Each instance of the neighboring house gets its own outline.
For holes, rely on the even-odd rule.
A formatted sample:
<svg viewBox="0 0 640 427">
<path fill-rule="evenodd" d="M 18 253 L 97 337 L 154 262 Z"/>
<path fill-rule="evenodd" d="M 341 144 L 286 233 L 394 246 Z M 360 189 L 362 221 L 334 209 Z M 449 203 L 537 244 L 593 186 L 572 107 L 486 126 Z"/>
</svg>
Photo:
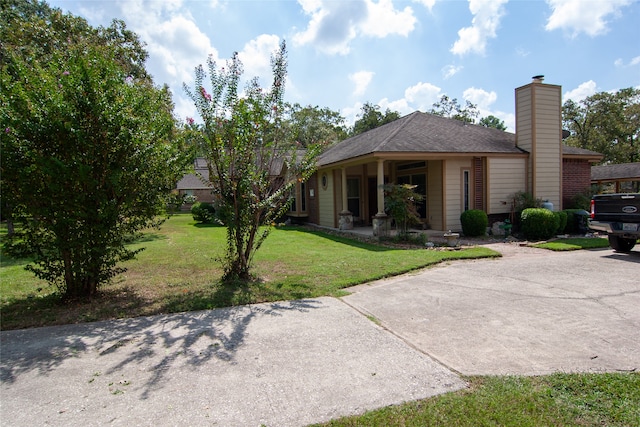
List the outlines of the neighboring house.
<svg viewBox="0 0 640 427">
<path fill-rule="evenodd" d="M 592 184 L 602 187 L 610 187 L 611 192 L 636 192 L 640 191 L 640 162 L 616 164 L 594 166 L 591 170 L 591 180 Z"/>
<path fill-rule="evenodd" d="M 549 202 L 558 210 L 573 196 L 590 188 L 590 165 L 603 157 L 595 152 L 562 145 L 561 86 L 544 84 L 541 78 L 534 78 L 534 82 L 516 89 L 516 134 L 419 112 L 415 112 L 390 123 L 343 141 L 329 148 L 319 159 L 317 173 L 297 192 L 304 195 L 296 205 L 296 216 L 306 215 L 310 223 L 333 228 L 348 229 L 358 225 L 372 225 L 374 235 L 384 234 L 388 221 L 385 211 L 382 185 L 388 183 L 413 184 L 425 200 L 417 207 L 424 226 L 436 230 L 461 230 L 460 214 L 467 209 L 482 209 L 493 219 L 503 219 L 511 212 L 511 196 L 522 191 Z"/>
<path fill-rule="evenodd" d="M 206 162 L 203 158 L 196 158 L 194 162 L 194 172 L 186 175 L 178 182 L 176 188 L 181 196 L 195 196 L 196 200 L 201 202 L 212 203 L 213 201 L 213 195 L 211 185 L 209 181 L 209 171 Z M 191 204 L 183 204 L 183 210 L 187 210 L 190 209 Z"/>
</svg>

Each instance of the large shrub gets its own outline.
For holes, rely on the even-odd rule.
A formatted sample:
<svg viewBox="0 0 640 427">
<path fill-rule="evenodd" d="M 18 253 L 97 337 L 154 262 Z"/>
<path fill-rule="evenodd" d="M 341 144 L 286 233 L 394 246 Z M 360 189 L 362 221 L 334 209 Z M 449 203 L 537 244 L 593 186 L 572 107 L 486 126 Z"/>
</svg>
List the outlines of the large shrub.
<svg viewBox="0 0 640 427">
<path fill-rule="evenodd" d="M 461 222 L 464 235 L 469 237 L 482 236 L 486 235 L 486 231 L 488 224 L 488 216 L 484 211 L 476 209 L 468 210 L 462 213 L 460 217 Z"/>
<path fill-rule="evenodd" d="M 195 221 L 201 223 L 213 223 L 215 220 L 215 209 L 212 204 L 207 203 L 197 202 L 192 205 L 191 209 L 191 213 Z"/>
<path fill-rule="evenodd" d="M 567 225 L 568 217 L 566 212 L 562 211 L 553 211 L 554 215 L 557 217 L 558 221 L 558 227 L 555 233 L 563 233 L 565 230 Z"/>
<path fill-rule="evenodd" d="M 584 214 L 586 210 L 580 209 L 565 209 L 564 211 L 567 215 L 567 223 L 564 232 L 570 234 L 575 234 L 584 233 L 587 228 L 587 216 Z"/>
<path fill-rule="evenodd" d="M 523 211 L 520 218 L 521 222 L 521 230 L 527 239 L 532 240 L 544 240 L 553 236 L 559 228 L 560 222 L 560 218 L 551 211 L 547 209 L 539 208 L 528 208 Z"/>
</svg>

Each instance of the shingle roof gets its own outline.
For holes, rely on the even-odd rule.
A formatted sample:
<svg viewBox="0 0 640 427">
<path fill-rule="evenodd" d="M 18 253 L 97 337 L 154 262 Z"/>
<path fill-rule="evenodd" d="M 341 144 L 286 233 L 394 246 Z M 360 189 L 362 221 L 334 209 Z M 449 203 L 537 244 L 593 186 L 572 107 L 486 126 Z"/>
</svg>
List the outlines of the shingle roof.
<svg viewBox="0 0 640 427">
<path fill-rule="evenodd" d="M 458 120 L 446 118 L 422 112 L 415 112 L 395 121 L 347 139 L 331 147 L 320 157 L 319 164 L 322 166 L 375 153 L 398 153 L 402 152 L 411 153 L 419 152 L 438 153 L 487 153 L 520 154 L 525 152 L 515 146 L 515 134 L 477 125 L 468 124 Z"/>
<path fill-rule="evenodd" d="M 602 154 L 589 150 L 571 146 L 568 146 L 563 144 L 563 153 L 564 155 L 575 156 L 589 156 L 602 157 Z"/>
<path fill-rule="evenodd" d="M 627 179 L 640 180 L 640 162 L 636 162 L 634 163 L 630 163 L 606 165 L 594 166 L 591 169 L 591 180 L 594 181 L 621 180 Z"/>
</svg>

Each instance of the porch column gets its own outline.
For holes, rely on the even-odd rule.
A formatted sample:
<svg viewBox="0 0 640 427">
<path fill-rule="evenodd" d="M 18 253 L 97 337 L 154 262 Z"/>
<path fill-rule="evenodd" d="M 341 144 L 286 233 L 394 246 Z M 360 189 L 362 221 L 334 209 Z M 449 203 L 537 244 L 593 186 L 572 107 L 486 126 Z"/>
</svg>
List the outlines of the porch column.
<svg viewBox="0 0 640 427">
<path fill-rule="evenodd" d="M 342 210 L 339 214 L 339 230 L 349 230 L 353 229 L 353 218 L 352 213 L 348 210 L 347 177 L 346 168 L 342 166 L 341 171 L 341 177 L 342 199 Z"/>
<path fill-rule="evenodd" d="M 389 224 L 384 205 L 384 160 L 379 159 L 377 165 L 377 207 L 378 211 L 373 220 L 373 232 L 374 236 L 389 236 Z"/>
<path fill-rule="evenodd" d="M 384 192 L 383 188 L 384 184 L 384 161 L 379 158 L 377 165 L 377 208 L 378 210 L 377 215 L 385 215 L 384 200 Z"/>
</svg>

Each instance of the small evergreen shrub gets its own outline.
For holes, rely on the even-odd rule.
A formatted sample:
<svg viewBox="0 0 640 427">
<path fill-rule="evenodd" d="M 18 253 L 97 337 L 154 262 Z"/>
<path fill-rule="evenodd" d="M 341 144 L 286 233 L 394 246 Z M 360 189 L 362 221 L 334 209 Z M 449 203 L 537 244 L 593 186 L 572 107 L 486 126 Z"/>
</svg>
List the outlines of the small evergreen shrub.
<svg viewBox="0 0 640 427">
<path fill-rule="evenodd" d="M 555 233 L 561 233 L 565 232 L 568 220 L 567 213 L 563 211 L 553 211 L 554 215 L 558 218 L 558 227 Z"/>
<path fill-rule="evenodd" d="M 472 210 L 468 210 L 462 213 L 460 217 L 463 233 L 464 235 L 469 237 L 484 236 L 488 225 L 488 217 L 485 211 L 474 209 Z"/>
<path fill-rule="evenodd" d="M 201 223 L 213 223 L 215 220 L 215 208 L 210 203 L 195 202 L 191 208 L 191 213 L 195 221 Z"/>
<path fill-rule="evenodd" d="M 551 211 L 543 208 L 529 208 L 522 211 L 521 218 L 521 230 L 528 240 L 546 240 L 553 236 L 558 230 L 560 223 L 560 218 Z"/>
</svg>

